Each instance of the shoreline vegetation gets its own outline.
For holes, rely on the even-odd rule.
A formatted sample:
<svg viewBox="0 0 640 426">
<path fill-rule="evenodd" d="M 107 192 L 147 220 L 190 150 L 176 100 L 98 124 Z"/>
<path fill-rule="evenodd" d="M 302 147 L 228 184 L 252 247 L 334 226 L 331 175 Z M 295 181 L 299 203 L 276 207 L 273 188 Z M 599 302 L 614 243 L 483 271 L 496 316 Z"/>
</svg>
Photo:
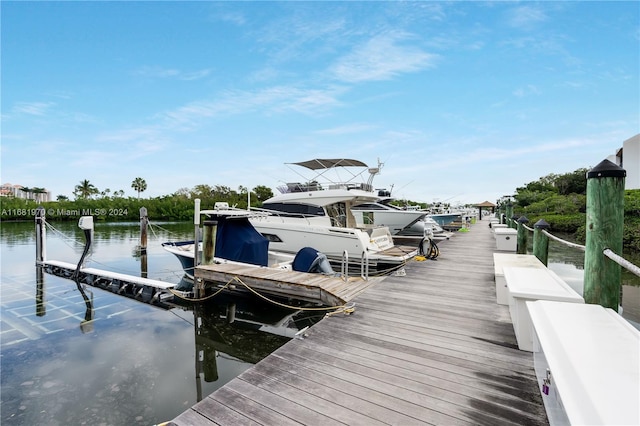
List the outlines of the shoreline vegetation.
<svg viewBox="0 0 640 426">
<path fill-rule="evenodd" d="M 201 209 L 213 208 L 215 202 L 221 201 L 245 210 L 249 199 L 252 207 L 260 207 L 263 201 L 273 196 L 271 189 L 262 185 L 252 189 L 249 197 L 248 188 L 240 187 L 237 191 L 225 186 L 198 185 L 191 190 L 184 188 L 170 195 L 151 198 L 139 198 L 140 193 L 147 188 L 139 183 L 133 186 L 138 192 L 138 197 L 123 197 L 123 191 L 110 192 L 78 191 L 75 200 L 70 200 L 65 197 L 58 197 L 58 201 L 40 202 L 34 200 L 10 197 L 0 197 L 0 221 L 35 221 L 36 209 L 40 206 L 44 208 L 48 221 L 60 221 L 77 220 L 82 216 L 92 215 L 97 221 L 140 221 L 140 207 L 147 208 L 147 217 L 152 221 L 193 221 L 194 199 L 201 198 Z M 586 208 L 586 169 L 579 169 L 574 172 L 561 175 L 551 174 L 518 188 L 513 196 L 504 197 L 497 201 L 497 210 L 511 202 L 515 216 L 526 216 L 530 227 L 542 218 L 550 225 L 550 231 L 571 236 L 577 243 L 584 244 L 585 238 Z M 623 245 L 625 251 L 640 254 L 640 190 L 625 190 Z M 405 200 L 395 200 L 397 206 L 416 205 L 429 209 L 429 204 Z M 81 182 L 86 186 L 90 184 L 87 180 Z"/>
</svg>

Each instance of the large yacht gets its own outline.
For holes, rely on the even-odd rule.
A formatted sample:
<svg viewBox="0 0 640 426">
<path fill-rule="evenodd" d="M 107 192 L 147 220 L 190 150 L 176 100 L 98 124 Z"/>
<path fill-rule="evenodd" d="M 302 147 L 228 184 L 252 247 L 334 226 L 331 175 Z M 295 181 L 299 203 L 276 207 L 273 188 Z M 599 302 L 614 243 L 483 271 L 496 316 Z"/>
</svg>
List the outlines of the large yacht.
<svg viewBox="0 0 640 426">
<path fill-rule="evenodd" d="M 354 214 L 353 205 L 374 202 L 379 198 L 372 185 L 373 177 L 379 173 L 382 164 L 371 168 L 361 161 L 349 159 L 315 159 L 291 164 L 307 169 L 315 174 L 304 182 L 291 182 L 277 189 L 282 193 L 265 201 L 261 209 L 271 214 L 250 219 L 255 228 L 270 241 L 270 247 L 281 252 L 295 253 L 303 247 L 311 246 L 323 253 L 333 262 L 341 262 L 346 256 L 352 264 L 367 259 L 368 265 L 383 269 L 399 267 L 418 252 L 416 247 L 395 245 L 388 227 L 371 224 L 358 223 Z M 340 174 L 349 175 L 349 179 L 340 178 Z"/>
</svg>

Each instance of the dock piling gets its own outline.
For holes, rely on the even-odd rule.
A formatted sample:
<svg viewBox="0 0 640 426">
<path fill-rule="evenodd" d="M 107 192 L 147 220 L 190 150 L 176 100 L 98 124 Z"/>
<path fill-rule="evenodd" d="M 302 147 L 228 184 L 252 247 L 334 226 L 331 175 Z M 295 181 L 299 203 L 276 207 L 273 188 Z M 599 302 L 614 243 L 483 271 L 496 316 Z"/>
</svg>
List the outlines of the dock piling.
<svg viewBox="0 0 640 426">
<path fill-rule="evenodd" d="M 139 211 L 140 213 L 140 254 L 146 254 L 147 246 L 147 233 L 148 221 L 147 210 L 145 207 L 141 207 Z"/>
<path fill-rule="evenodd" d="M 584 270 L 584 298 L 586 303 L 599 304 L 606 308 L 610 308 L 617 312 L 620 304 L 621 270 L 620 265 L 603 255 L 603 250 L 609 249 L 618 254 L 622 253 L 624 211 L 624 187 L 626 174 L 625 170 L 608 160 L 604 160 L 587 173 L 586 233 L 585 255 Z"/>
<path fill-rule="evenodd" d="M 45 211 L 44 207 L 40 206 L 36 210 L 35 220 L 36 230 L 36 264 L 40 264 L 46 260 L 46 228 L 45 224 L 46 218 Z"/>
<path fill-rule="evenodd" d="M 522 216 L 517 219 L 517 254 L 526 254 L 527 250 L 528 232 L 525 226 L 529 221 L 526 216 Z"/>
<path fill-rule="evenodd" d="M 203 255 L 202 264 L 208 265 L 214 263 L 215 250 L 217 227 L 217 221 L 211 220 L 205 220 L 203 223 Z"/>
<path fill-rule="evenodd" d="M 550 225 L 543 219 L 539 219 L 534 225 L 533 242 L 533 253 L 546 267 L 548 264 L 548 250 L 549 238 L 545 235 L 543 231 L 549 229 Z"/>
</svg>

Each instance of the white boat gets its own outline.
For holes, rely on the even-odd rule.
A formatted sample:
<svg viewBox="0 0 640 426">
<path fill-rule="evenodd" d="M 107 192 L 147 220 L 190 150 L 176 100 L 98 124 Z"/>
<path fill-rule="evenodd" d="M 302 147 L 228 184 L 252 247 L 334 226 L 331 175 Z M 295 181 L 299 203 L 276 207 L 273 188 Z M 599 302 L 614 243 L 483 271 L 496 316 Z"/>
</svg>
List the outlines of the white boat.
<svg viewBox="0 0 640 426">
<path fill-rule="evenodd" d="M 421 222 L 428 213 L 417 210 L 405 210 L 399 207 L 392 205 L 393 198 L 387 197 L 382 197 L 375 201 L 357 204 L 352 207 L 352 211 L 359 226 L 372 225 L 387 226 L 392 235 L 400 235 L 425 237 L 425 232 L 424 222 Z"/>
<path fill-rule="evenodd" d="M 332 274 L 331 268 L 323 253 L 306 246 L 294 254 L 284 253 L 269 249 L 269 240 L 264 237 L 248 222 L 251 217 L 264 216 L 263 214 L 242 210 L 229 208 L 227 203 L 216 203 L 216 210 L 200 210 L 201 214 L 206 215 L 209 220 L 215 221 L 216 236 L 213 263 L 230 263 L 243 264 L 258 267 L 266 267 L 283 270 L 291 270 L 314 273 L 318 272 Z M 169 242 L 162 243 L 163 248 L 177 257 L 180 262 L 185 273 L 190 280 L 194 278 L 194 240 L 189 241 Z M 198 245 L 199 259 L 203 259 L 203 242 L 199 240 Z"/>
<path fill-rule="evenodd" d="M 279 188 L 281 193 L 265 201 L 260 210 L 269 213 L 269 215 L 249 219 L 255 228 L 270 241 L 270 246 L 281 252 L 296 253 L 301 247 L 312 246 L 316 248 L 334 262 L 341 262 L 346 255 L 351 264 L 367 260 L 367 264 L 378 269 L 390 269 L 400 267 L 417 253 L 417 247 L 395 245 L 388 227 L 369 224 L 359 224 L 352 209 L 354 205 L 371 202 L 376 202 L 379 198 L 372 185 L 373 178 L 379 172 L 381 164 L 374 168 L 369 168 L 364 162 L 348 159 L 315 159 L 292 164 L 314 171 L 315 175 L 304 183 L 289 183 Z M 339 177 L 340 173 L 351 175 L 347 181 Z M 367 171 L 368 177 L 365 183 L 363 176 Z"/>
</svg>

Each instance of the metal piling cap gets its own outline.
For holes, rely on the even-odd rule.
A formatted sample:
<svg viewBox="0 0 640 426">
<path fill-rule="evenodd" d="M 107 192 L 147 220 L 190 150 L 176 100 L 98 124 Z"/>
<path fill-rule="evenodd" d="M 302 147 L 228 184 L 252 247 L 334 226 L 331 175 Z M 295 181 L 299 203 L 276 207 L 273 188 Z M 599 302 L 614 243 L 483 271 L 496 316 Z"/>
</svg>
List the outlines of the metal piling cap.
<svg viewBox="0 0 640 426">
<path fill-rule="evenodd" d="M 609 160 L 605 159 L 597 165 L 587 172 L 587 179 L 595 178 L 614 177 L 626 177 L 626 170 L 617 165 Z"/>
<path fill-rule="evenodd" d="M 543 219 L 539 219 L 534 225 L 534 228 L 539 229 L 546 229 L 550 228 L 550 224 Z"/>
</svg>

